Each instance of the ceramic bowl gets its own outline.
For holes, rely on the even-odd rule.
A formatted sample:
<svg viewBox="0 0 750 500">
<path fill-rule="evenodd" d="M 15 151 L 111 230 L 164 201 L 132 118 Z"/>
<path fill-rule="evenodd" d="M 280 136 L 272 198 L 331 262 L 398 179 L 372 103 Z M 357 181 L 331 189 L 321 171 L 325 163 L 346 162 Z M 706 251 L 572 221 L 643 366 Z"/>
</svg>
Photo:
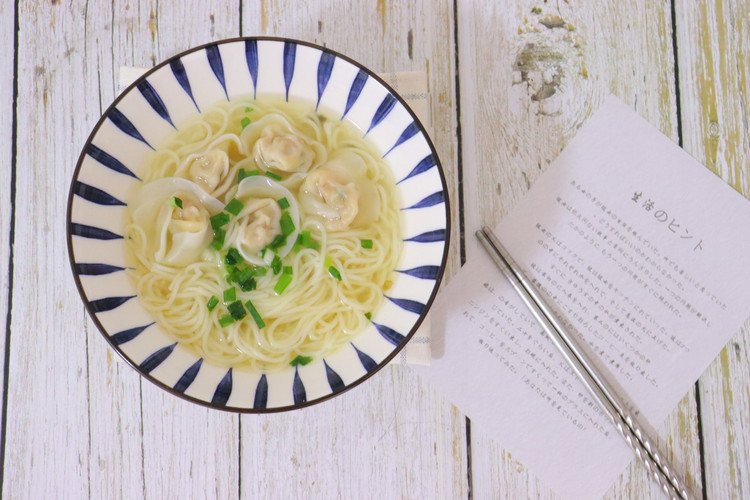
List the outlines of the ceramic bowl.
<svg viewBox="0 0 750 500">
<path fill-rule="evenodd" d="M 449 232 L 449 210 L 445 180 L 436 152 L 424 128 L 400 96 L 371 71 L 339 53 L 301 41 L 272 38 L 243 38 L 222 41 L 190 49 L 154 67 L 125 90 L 103 114 L 84 145 L 71 184 L 67 214 L 69 255 L 74 277 L 88 313 L 107 341 L 141 375 L 171 393 L 200 404 L 231 411 L 266 412 L 289 410 L 324 401 L 363 382 L 389 362 L 406 344 L 421 323 L 434 298 L 445 267 Z M 351 121 L 368 136 L 393 171 L 401 202 L 404 247 L 395 280 L 380 308 L 374 312 L 371 324 L 339 351 L 309 364 L 267 374 L 215 366 L 186 349 L 165 333 L 144 309 L 127 274 L 124 215 L 129 195 L 140 182 L 139 171 L 146 155 L 182 122 L 214 103 L 237 96 L 270 94 L 309 101 Z"/>
</svg>

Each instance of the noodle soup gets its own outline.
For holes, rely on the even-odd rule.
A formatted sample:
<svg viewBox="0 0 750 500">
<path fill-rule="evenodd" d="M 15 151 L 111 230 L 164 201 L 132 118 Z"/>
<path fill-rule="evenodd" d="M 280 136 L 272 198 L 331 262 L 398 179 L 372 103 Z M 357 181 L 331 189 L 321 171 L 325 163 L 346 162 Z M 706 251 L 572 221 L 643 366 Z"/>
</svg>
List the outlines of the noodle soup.
<svg viewBox="0 0 750 500">
<path fill-rule="evenodd" d="M 214 365 L 268 372 L 311 362 L 335 351 L 366 327 L 390 285 L 402 246 L 399 204 L 391 171 L 357 127 L 314 108 L 308 103 L 275 98 L 255 100 L 232 98 L 185 122 L 152 153 L 140 173 L 144 184 L 129 198 L 126 240 L 132 259 L 131 277 L 143 305 L 170 336 Z"/>
</svg>

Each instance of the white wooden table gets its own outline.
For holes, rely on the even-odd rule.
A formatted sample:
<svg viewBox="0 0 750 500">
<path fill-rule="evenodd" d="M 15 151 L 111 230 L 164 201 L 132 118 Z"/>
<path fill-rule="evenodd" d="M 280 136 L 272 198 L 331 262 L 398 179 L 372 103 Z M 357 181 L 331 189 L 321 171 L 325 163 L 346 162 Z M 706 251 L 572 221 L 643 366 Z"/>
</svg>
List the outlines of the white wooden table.
<svg viewBox="0 0 750 500">
<path fill-rule="evenodd" d="M 515 204 L 607 94 L 612 92 L 742 193 L 750 198 L 750 0 L 597 1 L 539 0 L 416 1 L 290 0 L 178 1 L 157 0 L 67 1 L 1 0 L 0 19 L 0 318 L 6 318 L 0 338 L 2 377 L 2 493 L 7 499 L 204 498 L 555 498 L 554 493 L 408 369 L 389 366 L 359 388 L 303 411 L 265 416 L 228 414 L 184 402 L 144 380 L 109 348 L 87 316 L 74 285 L 66 252 L 64 215 L 71 174 L 88 133 L 115 94 L 121 65 L 150 66 L 193 45 L 240 35 L 283 35 L 326 45 L 380 72 L 427 71 L 433 136 L 448 179 L 454 225 L 447 278 L 480 250 L 471 235 L 482 223 L 494 225 Z M 750 498 L 750 329 L 737 333 L 659 430 L 660 443 L 697 492 L 710 499 Z M 639 464 L 632 464 L 612 487 L 606 498 L 662 498 Z"/>
</svg>

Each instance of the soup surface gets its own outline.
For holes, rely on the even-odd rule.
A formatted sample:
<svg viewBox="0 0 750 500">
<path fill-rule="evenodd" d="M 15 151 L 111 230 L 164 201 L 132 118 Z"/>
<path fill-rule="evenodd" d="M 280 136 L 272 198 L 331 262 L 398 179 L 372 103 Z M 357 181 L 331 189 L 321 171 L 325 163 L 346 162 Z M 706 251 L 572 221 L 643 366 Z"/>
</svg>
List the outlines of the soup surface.
<svg viewBox="0 0 750 500">
<path fill-rule="evenodd" d="M 128 204 L 127 241 L 133 262 L 130 274 L 142 303 L 162 328 L 186 347 L 213 364 L 267 372 L 310 362 L 335 351 L 366 327 L 390 285 L 402 249 L 401 226 L 396 188 L 390 169 L 360 129 L 305 102 L 289 102 L 276 98 L 245 99 L 220 103 L 184 123 L 149 156 L 139 175 L 143 182 Z"/>
</svg>

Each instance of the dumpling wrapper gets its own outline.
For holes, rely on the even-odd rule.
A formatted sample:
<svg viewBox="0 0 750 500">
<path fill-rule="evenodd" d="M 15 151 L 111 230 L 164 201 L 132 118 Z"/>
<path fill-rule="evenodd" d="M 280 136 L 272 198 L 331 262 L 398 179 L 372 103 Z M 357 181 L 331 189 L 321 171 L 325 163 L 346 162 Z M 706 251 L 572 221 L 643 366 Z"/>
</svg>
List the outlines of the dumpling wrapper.
<svg viewBox="0 0 750 500">
<path fill-rule="evenodd" d="M 299 231 L 299 210 L 296 198 L 291 192 L 278 182 L 264 176 L 253 176 L 244 179 L 240 182 L 234 197 L 243 203 L 244 207 L 230 222 L 225 240 L 225 245 L 234 246 L 247 261 L 257 265 L 265 265 L 260 252 L 282 233 L 280 222 L 283 211 L 287 210 L 294 225 L 294 231 L 287 236 L 286 243 L 274 251 L 281 259 L 290 252 L 297 239 Z M 289 203 L 289 208 L 282 210 L 277 200 L 285 197 Z"/>
<path fill-rule="evenodd" d="M 380 198 L 374 183 L 366 177 L 367 170 L 364 161 L 355 153 L 345 153 L 309 173 L 299 189 L 299 203 L 304 212 L 322 218 L 325 228 L 332 231 L 346 230 L 350 227 L 361 227 L 376 219 L 380 212 Z"/>
<path fill-rule="evenodd" d="M 165 265 L 178 266 L 185 266 L 198 260 L 213 238 L 213 232 L 210 222 L 210 217 L 222 211 L 223 204 L 208 194 L 196 184 L 186 179 L 174 177 L 169 177 L 150 182 L 137 191 L 128 204 L 134 223 L 143 229 L 146 239 L 146 251 L 153 256 L 155 261 Z M 174 207 L 170 202 L 171 197 L 178 197 L 182 202 L 182 209 Z"/>
</svg>

